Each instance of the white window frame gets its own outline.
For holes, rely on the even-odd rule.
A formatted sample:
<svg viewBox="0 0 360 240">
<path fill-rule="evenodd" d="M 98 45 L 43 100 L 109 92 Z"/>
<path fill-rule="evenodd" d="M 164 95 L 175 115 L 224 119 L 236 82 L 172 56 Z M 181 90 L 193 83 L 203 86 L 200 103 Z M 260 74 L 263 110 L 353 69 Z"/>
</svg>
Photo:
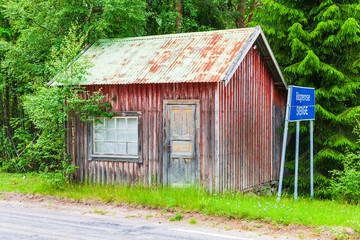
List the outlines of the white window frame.
<svg viewBox="0 0 360 240">
<path fill-rule="evenodd" d="M 104 129 L 104 140 L 95 140 L 95 131 L 99 129 L 95 129 L 96 120 L 94 119 L 92 126 L 89 132 L 89 139 L 90 137 L 89 146 L 89 160 L 121 161 L 130 162 L 142 162 L 141 153 L 141 142 L 142 137 L 141 132 L 141 112 L 117 112 L 113 117 L 111 117 L 115 119 L 115 125 L 117 120 L 116 119 L 122 118 L 128 119 L 133 118 L 137 118 L 137 141 L 133 140 L 129 141 L 128 139 L 124 140 L 116 140 L 116 136 L 114 140 L 106 140 L 105 137 L 106 126 Z M 110 152 L 109 153 L 103 152 L 95 152 L 95 146 L 96 142 L 101 142 L 108 143 L 110 142 L 116 144 L 124 144 L 125 142 L 127 154 L 117 154 L 116 151 Z M 137 143 L 137 154 L 128 154 L 128 143 Z M 122 131 L 127 132 L 130 130 L 117 128 L 111 129 L 118 132 Z M 99 118 L 99 120 L 106 124 L 105 122 L 105 118 Z"/>
</svg>

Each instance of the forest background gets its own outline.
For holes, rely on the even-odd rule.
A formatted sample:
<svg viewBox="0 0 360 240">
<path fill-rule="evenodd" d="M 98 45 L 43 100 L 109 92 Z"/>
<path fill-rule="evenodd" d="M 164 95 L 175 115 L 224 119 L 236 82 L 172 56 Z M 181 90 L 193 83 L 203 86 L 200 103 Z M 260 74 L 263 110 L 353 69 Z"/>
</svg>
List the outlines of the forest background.
<svg viewBox="0 0 360 240">
<path fill-rule="evenodd" d="M 359 134 L 360 86 L 360 1 L 342 0 L 277 0 L 131 0 L 0 0 L 0 172 L 58 171 L 62 174 L 74 168 L 67 164 L 64 149 L 64 122 L 70 112 L 81 113 L 94 116 L 107 115 L 103 110 L 111 106 L 98 103 L 102 96 L 96 95 L 85 100 L 78 97 L 82 89 L 77 87 L 57 88 L 50 88 L 45 85 L 56 76 L 60 81 L 76 83 L 79 75 L 86 73 L 86 64 L 72 67 L 70 75 L 62 72 L 83 48 L 101 38 L 116 38 L 249 27 L 260 25 L 263 29 L 286 79 L 289 84 L 316 88 L 315 157 L 315 196 L 319 198 L 343 198 L 356 202 L 360 200 L 360 167 Z M 299 190 L 306 194 L 309 187 L 308 124 L 304 123 L 301 128 L 303 153 L 301 156 Z M 290 151 L 287 156 L 290 173 L 285 182 L 290 192 L 292 190 L 293 174 L 293 152 Z"/>
</svg>

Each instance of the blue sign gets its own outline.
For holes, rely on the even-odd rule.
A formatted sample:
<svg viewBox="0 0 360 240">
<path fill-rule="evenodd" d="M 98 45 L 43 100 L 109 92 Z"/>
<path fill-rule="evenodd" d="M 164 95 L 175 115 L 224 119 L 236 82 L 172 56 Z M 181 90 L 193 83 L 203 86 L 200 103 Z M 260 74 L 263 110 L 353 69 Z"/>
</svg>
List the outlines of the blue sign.
<svg viewBox="0 0 360 240">
<path fill-rule="evenodd" d="M 314 120 L 315 118 L 315 89 L 313 88 L 298 87 L 294 86 L 289 86 L 289 89 L 291 96 L 290 102 L 289 121 Z"/>
</svg>

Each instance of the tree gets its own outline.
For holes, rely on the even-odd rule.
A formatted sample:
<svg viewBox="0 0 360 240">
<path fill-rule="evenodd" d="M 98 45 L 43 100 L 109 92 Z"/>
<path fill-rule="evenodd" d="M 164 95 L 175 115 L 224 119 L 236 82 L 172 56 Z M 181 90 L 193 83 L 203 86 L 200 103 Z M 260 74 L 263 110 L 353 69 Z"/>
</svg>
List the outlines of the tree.
<svg viewBox="0 0 360 240">
<path fill-rule="evenodd" d="M 49 87 L 43 86 L 38 88 L 32 93 L 28 94 L 23 97 L 23 104 L 25 112 L 28 117 L 35 126 L 37 130 L 35 134 L 36 141 L 29 142 L 26 147 L 18 157 L 15 162 L 22 161 L 21 166 L 27 166 L 45 171 L 61 169 L 67 171 L 69 162 L 65 151 L 66 137 L 65 133 L 70 130 L 64 127 L 66 122 L 72 120 L 75 115 L 83 121 L 91 121 L 91 116 L 96 117 L 101 116 L 108 117 L 112 114 L 105 111 L 109 106 L 107 102 L 102 103 L 101 101 L 104 97 L 98 92 L 91 96 L 80 84 L 84 80 L 87 74 L 87 70 L 90 66 L 86 59 L 82 58 L 75 62 L 73 61 L 77 58 L 77 53 L 83 48 L 84 36 L 80 37 L 76 36 L 76 26 L 70 29 L 68 36 L 64 37 L 62 44 L 58 47 L 51 48 L 51 59 L 47 65 L 50 70 L 55 76 L 56 84 Z"/>
<path fill-rule="evenodd" d="M 194 0 L 168 0 L 164 1 L 156 0 L 147 0 L 147 11 L 148 15 L 146 27 L 147 35 L 153 35 L 174 33 L 187 32 L 194 32 L 209 29 L 208 25 L 203 25 L 197 21 L 199 12 L 199 8 Z"/>
<path fill-rule="evenodd" d="M 72 25 L 77 25 L 76 36 L 84 36 L 85 45 L 93 42 L 99 38 L 140 36 L 145 33 L 144 26 L 146 18 L 146 3 L 140 0 L 86 0 L 82 1 L 66 0 L 0 0 L 1 11 L 0 18 L 0 58 L 1 62 L 0 77 L 0 109 L 1 114 L 0 133 L 0 165 L 15 159 L 19 160 L 24 150 L 30 149 L 28 146 L 39 142 L 39 130 L 36 126 L 35 120 L 28 115 L 31 111 L 25 113 L 23 106 L 24 97 L 40 91 L 49 80 L 53 78 L 55 73 L 51 71 L 48 64 L 52 61 L 52 49 L 58 49 L 68 35 Z M 73 53 L 78 54 L 83 45 Z M 49 161 L 53 157 L 49 155 Z"/>
<path fill-rule="evenodd" d="M 228 0 L 224 1 L 221 1 L 219 6 L 227 12 L 228 16 L 231 20 L 230 21 L 234 23 L 236 28 L 242 28 L 246 27 L 251 23 L 253 19 L 253 15 L 256 8 L 262 5 L 262 4 L 260 0 Z"/>
<path fill-rule="evenodd" d="M 325 195 L 332 169 L 342 169 L 341 160 L 346 149 L 354 151 L 359 148 L 356 137 L 352 132 L 355 114 L 360 108 L 360 100 L 359 95 L 360 91 L 360 78 L 359 74 L 360 66 L 360 24 L 360 5 L 358 0 L 340 0 L 312 1 L 308 0 L 280 1 L 266 0 L 263 5 L 256 10 L 253 24 L 261 24 L 288 82 L 294 85 L 316 87 L 316 98 L 315 149 L 316 153 L 315 160 L 317 175 L 318 194 Z M 303 125 L 302 131 L 307 131 L 307 125 Z M 303 186 L 308 192 L 308 186 L 304 184 Z M 305 165 L 303 171 L 308 170 Z"/>
</svg>

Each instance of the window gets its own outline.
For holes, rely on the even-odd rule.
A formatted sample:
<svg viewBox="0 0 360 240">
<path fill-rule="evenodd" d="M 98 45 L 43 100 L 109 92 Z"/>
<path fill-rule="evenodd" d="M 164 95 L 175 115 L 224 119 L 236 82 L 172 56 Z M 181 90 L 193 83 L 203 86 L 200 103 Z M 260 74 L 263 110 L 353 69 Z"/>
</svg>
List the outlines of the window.
<svg viewBox="0 0 360 240">
<path fill-rule="evenodd" d="M 92 153 L 91 158 L 104 158 L 104 160 L 111 158 L 112 160 L 129 161 L 138 161 L 140 156 L 139 145 L 139 140 L 140 136 L 139 131 L 139 116 L 135 114 L 130 115 L 122 116 L 115 116 L 111 118 L 101 118 L 101 123 L 95 122 L 93 126 L 92 135 Z"/>
</svg>

